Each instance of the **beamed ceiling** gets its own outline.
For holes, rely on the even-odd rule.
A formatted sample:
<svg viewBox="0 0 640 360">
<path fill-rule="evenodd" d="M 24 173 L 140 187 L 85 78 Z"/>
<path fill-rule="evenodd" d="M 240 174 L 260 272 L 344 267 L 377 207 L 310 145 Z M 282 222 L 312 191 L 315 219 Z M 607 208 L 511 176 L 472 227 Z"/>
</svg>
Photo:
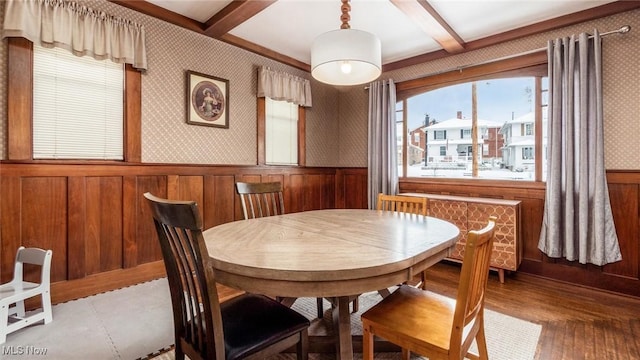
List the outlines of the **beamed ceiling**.
<svg viewBox="0 0 640 360">
<path fill-rule="evenodd" d="M 371 32 L 380 38 L 382 43 L 383 70 L 387 71 L 479 48 L 633 9 L 640 8 L 640 1 L 518 0 L 465 0 L 351 0 L 350 28 Z M 109 0 L 112 2 L 222 41 L 306 71 L 310 71 L 310 47 L 315 37 L 325 32 L 338 29 L 341 24 L 341 0 Z M 614 29 L 599 29 L 605 31 Z"/>
</svg>

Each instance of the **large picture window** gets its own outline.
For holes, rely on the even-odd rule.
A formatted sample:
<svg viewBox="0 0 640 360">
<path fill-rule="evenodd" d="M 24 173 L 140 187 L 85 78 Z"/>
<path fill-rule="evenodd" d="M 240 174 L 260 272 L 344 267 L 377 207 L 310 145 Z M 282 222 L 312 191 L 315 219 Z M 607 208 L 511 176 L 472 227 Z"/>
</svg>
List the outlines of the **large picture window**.
<svg viewBox="0 0 640 360">
<path fill-rule="evenodd" d="M 546 70 L 546 58 L 540 55 L 533 57 L 525 56 L 523 60 L 513 59 L 475 68 L 466 76 L 463 70 L 412 81 L 412 88 L 406 89 L 398 85 L 398 98 L 404 105 L 396 107 L 405 112 L 400 118 L 406 119 L 406 128 L 409 133 L 424 131 L 426 142 L 417 157 L 424 160 L 419 163 L 399 163 L 399 176 L 405 177 L 473 178 L 484 179 L 544 181 L 546 135 L 546 105 L 543 94 L 547 91 Z M 404 144 L 400 148 L 408 153 L 410 144 Z"/>
</svg>

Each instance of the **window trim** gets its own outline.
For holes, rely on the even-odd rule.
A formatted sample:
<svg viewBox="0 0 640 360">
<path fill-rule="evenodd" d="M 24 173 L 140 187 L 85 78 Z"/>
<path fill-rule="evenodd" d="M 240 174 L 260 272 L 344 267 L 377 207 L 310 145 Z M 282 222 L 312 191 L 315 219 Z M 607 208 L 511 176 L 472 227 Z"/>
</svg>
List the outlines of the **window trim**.
<svg viewBox="0 0 640 360">
<path fill-rule="evenodd" d="M 257 97 L 257 165 L 268 166 L 283 166 L 281 165 L 274 165 L 266 164 L 266 102 L 265 97 Z M 305 137 L 306 129 L 306 109 L 302 106 L 298 106 L 298 166 L 302 167 L 306 166 L 306 141 Z"/>
<path fill-rule="evenodd" d="M 15 101 L 8 101 L 7 112 L 7 159 L 25 161 L 68 162 L 97 162 L 106 163 L 110 162 L 121 163 L 141 163 L 141 73 L 133 68 L 129 63 L 125 65 L 125 91 L 123 95 L 124 120 L 123 129 L 124 133 L 123 156 L 123 161 L 109 160 L 33 160 L 32 112 L 33 76 L 33 43 L 25 38 L 8 38 L 7 89 L 7 98 Z"/>
<path fill-rule="evenodd" d="M 400 82 L 396 83 L 396 92 L 397 102 L 425 92 L 443 87 L 462 83 L 487 79 L 496 79 L 502 77 L 513 77 L 523 74 L 530 76 L 537 74 L 541 76 L 546 76 L 548 70 L 547 65 L 547 55 L 546 50 L 535 52 L 530 54 L 499 60 L 484 64 L 466 67 L 432 75 L 426 75 L 420 78 Z"/>
<path fill-rule="evenodd" d="M 396 101 L 406 103 L 408 98 L 433 90 L 458 84 L 475 81 L 526 76 L 534 77 L 536 89 L 542 89 L 542 77 L 547 76 L 548 68 L 548 62 L 546 50 L 542 50 L 519 56 L 515 56 L 504 59 L 430 75 L 419 78 L 396 83 Z M 536 111 L 534 129 L 535 147 L 534 152 L 536 159 L 542 159 L 542 112 Z M 536 160 L 534 182 L 542 182 L 542 161 Z M 535 108 L 542 108 L 542 91 L 535 91 Z M 400 178 L 409 178 L 404 175 L 408 172 L 404 161 L 402 174 L 398 174 Z M 473 179 L 473 181 L 497 181 L 492 179 Z M 406 142 L 403 142 L 403 148 L 406 148 Z M 521 179 L 513 182 L 523 182 Z M 406 114 L 406 105 L 403 109 Z"/>
</svg>

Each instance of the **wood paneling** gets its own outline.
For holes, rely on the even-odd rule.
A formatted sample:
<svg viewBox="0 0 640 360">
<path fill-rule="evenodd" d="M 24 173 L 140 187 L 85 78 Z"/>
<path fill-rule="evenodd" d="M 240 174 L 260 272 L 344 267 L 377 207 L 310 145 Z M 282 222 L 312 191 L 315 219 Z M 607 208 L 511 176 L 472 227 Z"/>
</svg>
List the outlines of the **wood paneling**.
<svg viewBox="0 0 640 360">
<path fill-rule="evenodd" d="M 85 191 L 83 208 L 84 212 L 80 221 L 84 227 L 81 232 L 84 239 L 84 244 L 80 245 L 84 250 L 85 273 L 79 275 L 88 275 L 121 268 L 123 263 L 122 259 L 123 235 L 122 221 L 123 217 L 122 188 L 122 177 L 87 177 L 84 182 L 85 186 L 81 189 Z M 78 216 L 70 211 L 69 216 Z"/>
<path fill-rule="evenodd" d="M 438 179 L 400 180 L 400 192 L 419 192 L 437 194 L 512 199 L 521 201 L 522 221 L 521 219 L 523 259 L 519 271 L 560 281 L 640 297 L 640 171 L 609 171 L 607 175 L 611 205 L 623 260 L 619 262 L 603 266 L 585 265 L 560 259 L 550 258 L 537 249 L 544 209 L 544 183 L 521 182 L 521 183 L 493 181 Z"/>
<path fill-rule="evenodd" d="M 0 179 L 0 264 L 0 282 L 5 283 L 11 280 L 13 273 L 13 267 L 17 250 L 21 244 L 20 227 L 16 224 L 20 224 L 21 210 L 20 206 L 21 188 L 21 177 L 13 177 L 1 176 Z"/>
<path fill-rule="evenodd" d="M 148 191 L 161 197 L 194 199 L 201 204 L 203 219 L 206 227 L 242 219 L 240 204 L 235 188 L 235 181 L 282 181 L 285 187 L 285 207 L 288 213 L 327 208 L 367 208 L 367 170 L 360 168 L 309 168 L 301 167 L 108 164 L 88 163 L 79 164 L 43 162 L 20 163 L 3 160 L 0 178 L 0 220 L 2 240 L 0 250 L 0 279 L 4 282 L 11 280 L 16 249 L 19 245 L 53 248 L 52 281 L 66 289 L 82 283 L 80 290 L 65 290 L 66 294 L 90 295 L 105 285 L 86 283 L 88 277 L 104 276 L 108 283 L 121 285 L 127 283 L 127 279 L 121 279 L 142 266 L 159 262 L 157 277 L 162 275 L 161 257 L 150 213 L 141 195 Z M 640 297 L 640 171 L 609 171 L 608 176 L 610 198 L 623 257 L 623 261 L 602 267 L 577 264 L 547 257 L 537 249 L 544 207 L 544 183 L 432 179 L 401 179 L 399 191 L 521 200 L 523 261 L 518 271 L 562 281 Z"/>
<path fill-rule="evenodd" d="M 203 208 L 207 209 L 203 213 L 203 223 L 205 228 L 207 228 L 235 220 L 234 219 L 234 205 L 236 197 L 234 176 L 215 176 L 205 175 Z"/>
<path fill-rule="evenodd" d="M 16 224 L 20 229 L 20 244 L 26 247 L 38 246 L 53 251 L 53 259 L 51 269 L 51 282 L 65 280 L 67 276 L 67 179 L 63 177 L 33 177 L 21 179 L 20 198 L 17 205 L 20 209 L 20 221 Z M 39 281 L 39 276 L 27 277 L 28 281 Z"/>
<path fill-rule="evenodd" d="M 243 218 L 235 188 L 235 181 L 281 181 L 285 187 L 285 208 L 290 212 L 336 207 L 336 193 L 351 193 L 336 189 L 336 174 L 340 171 L 332 168 L 208 166 L 186 165 L 134 165 L 96 162 L 76 164 L 61 162 L 35 162 L 21 163 L 6 161 L 1 163 L 0 186 L 0 228 L 2 239 L 0 250 L 0 278 L 5 282 L 11 280 L 16 249 L 21 245 L 53 249 L 52 282 L 52 297 L 56 303 L 136 283 L 164 275 L 164 268 L 150 212 L 141 194 L 149 192 L 160 197 L 195 200 L 200 204 L 205 228 Z M 351 185 L 359 189 L 366 188 L 366 169 L 349 169 L 350 177 L 362 182 L 357 185 L 354 180 Z M 348 199 L 344 202 L 357 204 L 358 200 Z"/>
</svg>

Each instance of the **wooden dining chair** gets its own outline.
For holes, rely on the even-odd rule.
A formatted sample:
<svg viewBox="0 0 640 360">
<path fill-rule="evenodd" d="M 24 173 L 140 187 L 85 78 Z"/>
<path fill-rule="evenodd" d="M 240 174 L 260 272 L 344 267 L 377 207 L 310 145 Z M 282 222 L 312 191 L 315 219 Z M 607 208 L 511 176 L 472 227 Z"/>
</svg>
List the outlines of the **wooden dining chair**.
<svg viewBox="0 0 640 360">
<path fill-rule="evenodd" d="M 428 199 L 425 197 L 408 196 L 396 195 L 390 195 L 379 193 L 377 199 L 377 210 L 400 212 L 428 216 Z M 420 283 L 414 285 L 420 287 L 426 290 L 425 286 L 426 282 L 426 270 L 421 273 Z"/>
<path fill-rule="evenodd" d="M 295 345 L 298 360 L 306 360 L 308 356 L 308 334 L 309 320 L 295 311 L 266 296 L 246 293 L 220 303 L 212 266 L 202 233 L 203 225 L 197 204 L 192 201 L 178 201 L 159 198 L 146 192 L 144 196 L 148 201 L 151 209 L 161 248 L 168 279 L 173 310 L 175 338 L 175 360 L 183 360 L 187 355 L 190 360 L 202 359 L 229 360 L 249 358 L 256 359 L 279 353 Z"/>
<path fill-rule="evenodd" d="M 241 182 L 237 182 L 236 187 L 241 200 L 243 214 L 245 219 L 250 219 L 276 215 L 285 214 L 283 192 L 283 187 L 281 182 L 251 183 Z"/>
<path fill-rule="evenodd" d="M 393 211 L 428 216 L 428 199 L 425 197 L 408 196 L 398 195 L 390 195 L 379 193 L 377 199 L 377 210 Z"/>
<path fill-rule="evenodd" d="M 431 360 L 442 359 L 462 359 L 466 357 L 473 359 L 488 359 L 484 327 L 484 306 L 485 292 L 488 279 L 490 258 L 494 236 L 496 217 L 490 217 L 488 224 L 483 230 L 469 231 L 461 271 L 456 300 L 435 293 L 404 285 L 360 316 L 363 326 L 363 360 L 373 360 L 373 336 L 386 339 L 402 348 L 402 358 L 408 360 L 412 351 Z M 470 353 L 469 348 L 475 338 L 480 355 Z"/>
<path fill-rule="evenodd" d="M 247 219 L 259 218 L 269 216 L 281 215 L 285 213 L 283 191 L 283 187 L 281 182 L 252 183 L 242 182 L 237 182 L 236 187 L 237 191 L 240 196 L 244 218 Z M 316 298 L 317 308 L 317 318 L 323 318 L 323 298 Z"/>
</svg>

